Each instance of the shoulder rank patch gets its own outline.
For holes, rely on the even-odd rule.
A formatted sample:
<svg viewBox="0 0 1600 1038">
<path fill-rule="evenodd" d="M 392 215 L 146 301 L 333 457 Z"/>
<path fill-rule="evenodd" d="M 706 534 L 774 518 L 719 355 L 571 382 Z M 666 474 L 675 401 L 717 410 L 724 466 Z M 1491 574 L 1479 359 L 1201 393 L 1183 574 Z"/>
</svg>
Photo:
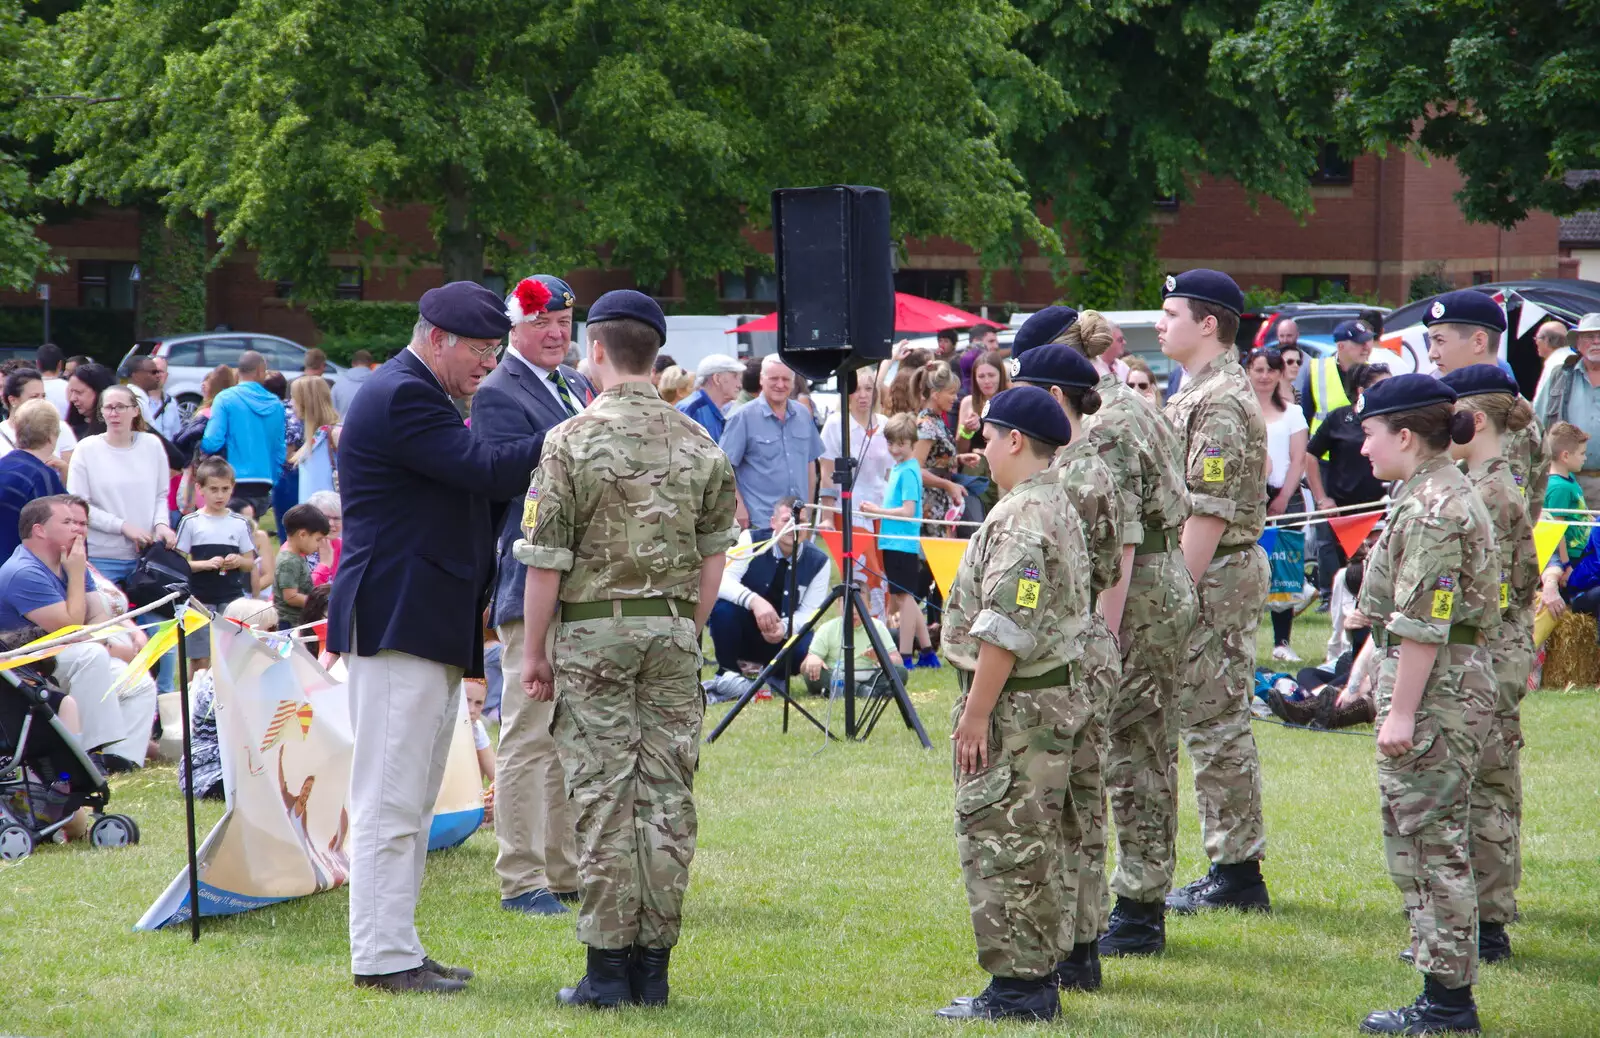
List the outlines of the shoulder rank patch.
<svg viewBox="0 0 1600 1038">
<path fill-rule="evenodd" d="M 1448 621 L 1452 617 L 1453 607 L 1453 600 L 1455 581 L 1451 576 L 1445 575 L 1438 578 L 1432 598 L 1431 615 L 1433 619 Z"/>
<path fill-rule="evenodd" d="M 536 523 L 539 503 L 539 488 L 535 485 L 530 485 L 525 499 L 522 516 L 522 525 L 525 531 L 531 531 Z"/>
<path fill-rule="evenodd" d="M 1024 570 L 1018 584 L 1016 604 L 1021 607 L 1031 609 L 1036 608 L 1040 597 L 1039 571 L 1036 567 L 1028 566 Z"/>
<path fill-rule="evenodd" d="M 1206 447 L 1203 453 L 1202 464 L 1202 477 L 1204 482 L 1213 483 L 1225 482 L 1225 461 L 1221 447 Z"/>
</svg>

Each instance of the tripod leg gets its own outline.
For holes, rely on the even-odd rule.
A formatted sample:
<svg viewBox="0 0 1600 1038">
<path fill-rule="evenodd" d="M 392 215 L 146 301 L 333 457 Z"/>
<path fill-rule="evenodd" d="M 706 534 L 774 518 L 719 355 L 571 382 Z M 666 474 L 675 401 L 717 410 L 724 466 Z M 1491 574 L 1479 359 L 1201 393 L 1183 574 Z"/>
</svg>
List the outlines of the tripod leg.
<svg viewBox="0 0 1600 1038">
<path fill-rule="evenodd" d="M 906 726 L 914 731 L 925 749 L 932 749 L 931 744 L 900 677 L 889 661 L 888 651 L 875 625 L 868 621 L 864 626 L 878 660 L 878 664 L 890 684 Z M 870 612 L 863 605 L 860 588 L 851 587 L 846 593 L 852 595 L 856 607 L 864 618 L 870 618 Z M 859 738 L 863 738 L 871 732 L 869 727 Z M 878 707 L 879 713 L 885 707 Z"/>
<path fill-rule="evenodd" d="M 705 738 L 706 743 L 712 743 L 726 730 L 788 656 L 789 650 L 805 636 L 812 632 L 834 602 L 845 593 L 843 585 L 836 585 L 829 597 L 797 634 L 784 643 L 778 654 L 761 671 L 731 709 Z M 802 716 L 830 738 L 835 738 L 825 725 L 795 700 L 786 687 L 780 693 L 785 702 L 785 710 L 791 706 Z"/>
</svg>

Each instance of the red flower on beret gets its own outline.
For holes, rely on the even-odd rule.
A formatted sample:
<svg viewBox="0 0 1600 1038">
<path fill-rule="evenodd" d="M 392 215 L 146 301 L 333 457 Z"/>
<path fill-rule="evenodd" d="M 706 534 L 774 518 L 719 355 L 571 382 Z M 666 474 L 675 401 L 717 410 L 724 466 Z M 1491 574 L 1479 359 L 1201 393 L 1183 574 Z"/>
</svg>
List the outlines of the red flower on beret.
<svg viewBox="0 0 1600 1038">
<path fill-rule="evenodd" d="M 550 290 L 541 282 L 531 277 L 520 282 L 515 289 L 515 294 L 524 315 L 530 316 L 543 312 L 552 297 Z"/>
</svg>

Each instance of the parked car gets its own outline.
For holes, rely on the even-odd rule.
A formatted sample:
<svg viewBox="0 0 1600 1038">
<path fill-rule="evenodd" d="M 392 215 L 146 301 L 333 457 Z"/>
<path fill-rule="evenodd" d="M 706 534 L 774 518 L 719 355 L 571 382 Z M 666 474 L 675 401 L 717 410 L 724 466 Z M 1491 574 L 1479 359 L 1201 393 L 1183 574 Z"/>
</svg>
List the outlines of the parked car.
<svg viewBox="0 0 1600 1038">
<path fill-rule="evenodd" d="M 165 357 L 168 367 L 166 390 L 177 402 L 183 416 L 186 420 L 201 403 L 203 378 L 218 365 L 237 366 L 240 357 L 245 351 L 253 350 L 264 355 L 269 369 L 281 372 L 291 380 L 303 372 L 306 347 L 284 338 L 256 333 L 238 332 L 218 332 L 173 336 L 157 340 L 143 340 L 135 343 L 118 365 L 119 375 L 126 377 L 131 363 L 137 356 Z M 326 373 L 330 378 L 339 375 L 344 369 L 330 362 L 326 366 Z"/>
<path fill-rule="evenodd" d="M 1292 318 L 1298 326 L 1301 344 L 1311 347 L 1313 355 L 1324 355 L 1331 349 L 1333 329 L 1345 320 L 1359 319 L 1364 312 L 1374 310 L 1387 315 L 1389 308 L 1355 303 L 1321 304 L 1312 303 L 1285 303 L 1265 309 L 1258 315 L 1247 315 L 1241 324 L 1241 333 L 1244 328 L 1244 320 L 1258 321 L 1253 337 L 1247 341 L 1256 349 L 1275 345 L 1277 341 L 1277 326 L 1284 318 Z M 1239 341 L 1240 350 L 1246 349 L 1245 341 Z M 1385 329 L 1389 318 L 1385 316 Z"/>
</svg>

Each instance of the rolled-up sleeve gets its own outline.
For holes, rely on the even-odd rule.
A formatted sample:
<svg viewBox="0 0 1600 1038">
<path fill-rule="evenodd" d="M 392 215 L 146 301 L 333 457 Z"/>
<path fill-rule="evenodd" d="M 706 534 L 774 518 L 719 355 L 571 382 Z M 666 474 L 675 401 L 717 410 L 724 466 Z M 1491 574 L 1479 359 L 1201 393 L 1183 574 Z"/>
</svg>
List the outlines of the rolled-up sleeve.
<svg viewBox="0 0 1600 1038">
<path fill-rule="evenodd" d="M 1408 521 L 1392 535 L 1398 540 L 1394 553 L 1401 559 L 1394 589 L 1394 611 L 1387 619 L 1387 629 L 1391 636 L 1426 644 L 1443 644 L 1447 642 L 1460 588 L 1460 576 L 1464 561 L 1462 533 L 1445 529 L 1438 519 L 1425 516 Z"/>
<path fill-rule="evenodd" d="M 735 518 L 736 506 L 733 471 L 727 457 L 719 452 L 713 459 L 714 470 L 706 487 L 696 528 L 696 547 L 702 559 L 724 553 L 738 541 L 740 534 Z"/>
<path fill-rule="evenodd" d="M 979 609 L 970 628 L 971 638 L 988 642 L 1014 654 L 1019 662 L 1029 662 L 1039 654 L 1040 634 L 1053 607 L 1054 591 L 1042 577 L 1045 564 L 1045 549 L 1041 538 L 1019 531 L 998 531 L 991 543 L 982 570 Z"/>
<path fill-rule="evenodd" d="M 1191 425 L 1186 460 L 1186 481 L 1193 515 L 1214 517 L 1231 523 L 1238 510 L 1236 496 L 1252 483 L 1240 479 L 1244 430 L 1215 407 L 1204 406 Z"/>
<path fill-rule="evenodd" d="M 573 522 L 574 496 L 570 478 L 571 468 L 564 442 L 549 443 L 532 480 L 523 504 L 522 537 L 513 544 L 513 555 L 517 561 L 531 568 L 564 572 L 571 571 L 574 562 L 573 545 L 575 530 Z"/>
</svg>

